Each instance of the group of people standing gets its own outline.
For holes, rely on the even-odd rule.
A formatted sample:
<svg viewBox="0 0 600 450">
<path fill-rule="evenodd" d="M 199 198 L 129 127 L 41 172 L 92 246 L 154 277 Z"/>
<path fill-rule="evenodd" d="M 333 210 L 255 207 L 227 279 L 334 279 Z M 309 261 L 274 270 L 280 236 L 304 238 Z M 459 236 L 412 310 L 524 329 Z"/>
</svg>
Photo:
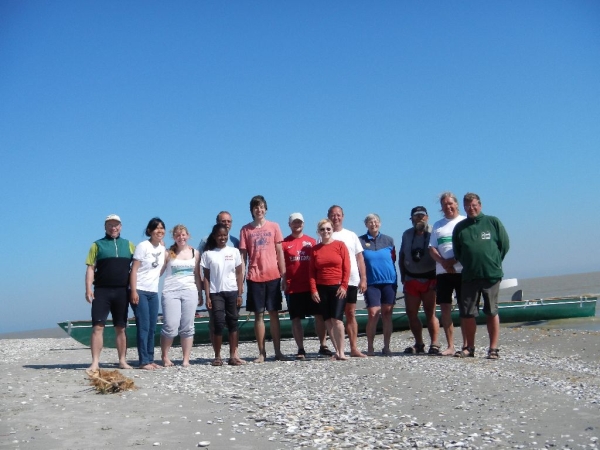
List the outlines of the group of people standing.
<svg viewBox="0 0 600 450">
<path fill-rule="evenodd" d="M 270 330 L 276 361 L 289 359 L 281 352 L 279 314 L 282 308 L 283 291 L 286 295 L 294 338 L 298 347 L 296 359 L 305 359 L 302 319 L 313 315 L 320 345 L 318 353 L 336 360 L 346 360 L 345 337 L 347 333 L 351 357 L 375 356 L 374 340 L 379 319 L 383 326 L 383 355 L 391 357 L 392 314 L 398 287 L 395 246 L 392 237 L 380 233 L 381 219 L 376 213 L 365 217 L 366 234 L 359 236 L 343 227 L 344 213 L 340 206 L 334 204 L 317 226 L 318 240 L 304 234 L 304 219 L 301 213 L 291 213 L 288 223 L 291 234 L 284 238 L 279 225 L 266 219 L 268 201 L 258 194 L 249 201 L 252 221 L 241 228 L 239 240 L 230 234 L 233 219 L 227 211 L 221 211 L 211 232 L 196 249 L 188 244 L 190 236 L 186 226 L 178 225 L 171 231 L 174 243 L 168 250 L 164 247 L 165 224 L 158 218 L 151 219 L 145 231 L 148 238 L 136 246 L 120 237 L 121 219 L 114 214 L 105 219 L 105 237 L 93 243 L 86 261 L 86 300 L 92 304 L 92 370 L 98 369 L 104 327 L 109 311 L 113 316 L 120 367 L 127 368 L 125 330 L 129 302 L 136 316 L 139 367 L 150 371 L 159 367 L 154 361 L 154 330 L 158 315 L 159 278 L 166 272 L 161 298 L 164 325 L 161 334 L 161 359 L 164 367 L 172 366 L 169 351 L 175 337 L 180 335 L 184 366 L 188 366 L 193 341 L 195 308 L 204 304 L 204 291 L 211 324 L 211 339 L 215 354 L 213 366 L 223 365 L 221 354 L 223 330 L 227 328 L 229 336 L 229 365 L 246 364 L 238 355 L 238 320 L 245 284 L 247 289 L 246 310 L 254 313 L 254 328 L 258 351 L 257 364 L 266 361 L 264 313 L 269 314 Z M 405 349 L 405 353 L 417 354 L 426 352 L 418 312 L 421 304 L 426 314 L 431 343 L 428 354 L 473 356 L 479 297 L 483 296 L 490 338 L 489 358 L 498 358 L 499 320 L 497 314 L 498 287 L 502 276 L 502 261 L 508 250 L 508 237 L 499 219 L 481 214 L 481 203 L 477 194 L 467 193 L 463 200 L 467 218 L 459 214 L 457 198 L 448 191 L 439 197 L 444 218 L 430 226 L 427 211 L 422 205 L 411 209 L 412 227 L 404 232 L 398 259 L 407 313 L 416 344 Z M 363 294 L 368 312 L 366 355 L 357 346 L 356 306 L 359 292 Z M 452 321 L 450 315 L 454 291 L 458 300 L 463 336 L 462 350 L 455 352 Z M 442 323 L 449 347 L 442 352 L 438 339 L 439 325 L 435 312 L 436 300 L 442 310 Z M 327 333 L 334 348 L 327 347 Z"/>
</svg>

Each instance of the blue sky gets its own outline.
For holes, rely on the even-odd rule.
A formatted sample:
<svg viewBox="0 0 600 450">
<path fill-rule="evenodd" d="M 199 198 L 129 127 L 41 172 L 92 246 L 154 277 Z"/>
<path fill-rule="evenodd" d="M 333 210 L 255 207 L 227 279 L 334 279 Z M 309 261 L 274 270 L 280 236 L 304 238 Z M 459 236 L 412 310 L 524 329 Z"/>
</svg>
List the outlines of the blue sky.
<svg viewBox="0 0 600 450">
<path fill-rule="evenodd" d="M 345 208 L 347 228 L 364 233 L 363 217 L 374 211 L 382 217 L 382 231 L 399 241 L 413 206 L 426 205 L 432 222 L 440 217 L 437 194 L 450 189 L 460 197 L 470 190 L 481 195 L 484 212 L 500 217 L 508 230 L 512 247 L 505 261 L 505 276 L 523 278 L 600 270 L 595 250 L 600 241 L 598 204 L 600 155 L 600 3 L 593 1 L 414 2 L 408 1 L 257 2 L 57 1 L 3 0 L 0 4 L 0 149 L 3 159 L 0 197 L 6 229 L 0 240 L 5 253 L 0 263 L 0 332 L 50 327 L 60 320 L 89 318 L 89 307 L 84 298 L 84 261 L 91 242 L 103 236 L 103 217 L 114 212 L 123 218 L 123 236 L 138 244 L 147 221 L 158 214 L 170 228 L 177 223 L 187 224 L 196 242 L 210 230 L 219 209 L 232 211 L 235 231 L 251 219 L 247 203 L 255 193 L 267 197 L 269 218 L 280 223 L 285 235 L 290 212 L 303 212 L 310 235 L 331 204 L 341 204 Z"/>
</svg>

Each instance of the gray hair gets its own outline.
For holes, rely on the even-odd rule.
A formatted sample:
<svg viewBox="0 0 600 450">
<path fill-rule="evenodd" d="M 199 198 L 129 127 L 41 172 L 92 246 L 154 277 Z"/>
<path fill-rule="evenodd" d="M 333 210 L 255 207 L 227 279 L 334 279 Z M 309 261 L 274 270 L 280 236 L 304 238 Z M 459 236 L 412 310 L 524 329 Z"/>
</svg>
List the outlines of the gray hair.
<svg viewBox="0 0 600 450">
<path fill-rule="evenodd" d="M 364 220 L 364 223 L 366 227 L 368 223 L 368 222 L 374 219 L 378 222 L 381 223 L 381 221 L 380 216 L 374 213 L 369 213 Z"/>
<path fill-rule="evenodd" d="M 440 194 L 439 198 L 440 204 L 447 198 L 449 197 L 453 199 L 456 204 L 458 204 L 458 200 L 454 193 L 450 192 L 451 191 L 447 191 Z"/>
</svg>

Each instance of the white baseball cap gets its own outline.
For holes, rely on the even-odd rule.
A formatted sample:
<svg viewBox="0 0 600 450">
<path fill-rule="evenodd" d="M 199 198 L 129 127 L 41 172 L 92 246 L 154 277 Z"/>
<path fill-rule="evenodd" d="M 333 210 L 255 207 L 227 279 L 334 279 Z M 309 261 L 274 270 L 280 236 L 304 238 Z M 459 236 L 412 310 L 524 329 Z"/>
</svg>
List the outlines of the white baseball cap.
<svg viewBox="0 0 600 450">
<path fill-rule="evenodd" d="M 112 215 L 108 215 L 105 220 L 105 223 L 111 220 L 113 220 L 117 221 L 121 223 L 121 220 L 119 216 L 115 214 L 110 214 Z"/>
<path fill-rule="evenodd" d="M 295 220 L 301 220 L 304 224 L 304 219 L 301 213 L 292 213 L 289 217 L 289 223 L 291 223 Z"/>
</svg>

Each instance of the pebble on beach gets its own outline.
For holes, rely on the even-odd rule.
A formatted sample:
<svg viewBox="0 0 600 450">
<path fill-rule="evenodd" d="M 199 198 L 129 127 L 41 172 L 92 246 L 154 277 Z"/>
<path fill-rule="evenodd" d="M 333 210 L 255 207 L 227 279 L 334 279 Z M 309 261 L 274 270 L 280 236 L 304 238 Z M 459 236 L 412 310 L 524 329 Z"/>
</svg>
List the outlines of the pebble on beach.
<svg viewBox="0 0 600 450">
<path fill-rule="evenodd" d="M 215 367 L 205 364 L 213 357 L 210 346 L 194 347 L 192 365 L 185 370 L 163 369 L 141 374 L 134 370 L 122 371 L 127 377 L 135 376 L 139 390 L 102 398 L 85 391 L 84 370 L 89 362 L 89 350 L 69 339 L 0 340 L 0 365 L 6 375 L 0 382 L 4 400 L 0 408 L 0 434 L 12 437 L 14 448 L 37 448 L 33 443 L 49 442 L 45 448 L 101 448 L 111 442 L 125 448 L 147 445 L 181 448 L 199 447 L 232 448 L 344 448 L 379 449 L 388 448 L 598 448 L 600 405 L 600 333 L 502 327 L 500 361 L 485 360 L 485 331 L 479 330 L 480 347 L 473 358 L 401 355 L 400 350 L 412 343 L 409 332 L 393 333 L 392 345 L 394 357 L 351 358 L 345 363 L 316 357 L 317 341 L 308 339 L 306 345 L 309 356 L 306 361 L 275 362 L 271 356 L 265 364 Z M 240 354 L 250 361 L 256 354 L 256 343 L 241 343 Z M 116 351 L 106 348 L 101 356 L 104 362 L 116 362 Z M 281 350 L 290 355 L 296 351 L 294 341 L 283 341 Z M 180 349 L 174 348 L 173 360 L 181 360 Z M 366 347 L 365 337 L 359 337 L 359 345 Z M 129 351 L 129 359 L 135 360 L 135 351 Z"/>
</svg>

